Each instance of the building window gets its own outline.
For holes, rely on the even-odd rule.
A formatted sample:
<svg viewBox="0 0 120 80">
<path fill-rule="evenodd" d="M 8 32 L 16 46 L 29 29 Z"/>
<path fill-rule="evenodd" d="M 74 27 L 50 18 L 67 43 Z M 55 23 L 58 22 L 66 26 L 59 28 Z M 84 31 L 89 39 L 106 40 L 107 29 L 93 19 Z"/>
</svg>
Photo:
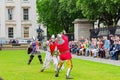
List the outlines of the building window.
<svg viewBox="0 0 120 80">
<path fill-rule="evenodd" d="M 14 1 L 12 0 L 6 0 L 9 1 Z"/>
<path fill-rule="evenodd" d="M 29 27 L 24 27 L 24 38 L 28 38 L 29 36 Z"/>
<path fill-rule="evenodd" d="M 6 1 L 11 3 L 12 2 L 14 1 L 12 0 L 6 0 Z"/>
<path fill-rule="evenodd" d="M 29 1 L 27 0 L 22 0 L 25 1 Z"/>
<path fill-rule="evenodd" d="M 29 0 L 22 0 L 24 4 L 25 3 L 29 3 Z"/>
<path fill-rule="evenodd" d="M 14 28 L 10 27 L 8 29 L 8 38 L 13 38 L 14 32 L 13 34 L 13 29 Z"/>
<path fill-rule="evenodd" d="M 29 20 L 29 10 L 27 9 L 23 9 L 23 20 Z"/>
<path fill-rule="evenodd" d="M 13 18 L 13 12 L 12 14 L 13 10 L 12 8 L 8 8 L 8 20 L 12 20 Z"/>
</svg>

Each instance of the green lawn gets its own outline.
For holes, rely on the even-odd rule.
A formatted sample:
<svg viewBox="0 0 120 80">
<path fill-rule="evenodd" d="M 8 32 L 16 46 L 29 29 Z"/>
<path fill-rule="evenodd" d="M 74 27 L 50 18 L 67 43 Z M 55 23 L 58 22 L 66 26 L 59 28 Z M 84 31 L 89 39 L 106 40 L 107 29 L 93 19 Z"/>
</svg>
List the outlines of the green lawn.
<svg viewBox="0 0 120 80">
<path fill-rule="evenodd" d="M 32 65 L 27 65 L 28 60 L 29 56 L 30 55 L 27 55 L 25 50 L 9 50 L 5 51 L 0 51 L 0 77 L 1 77 L 5 80 L 65 80 L 65 76 L 67 68 L 67 66 L 65 63 L 65 69 L 60 72 L 60 76 L 56 78 L 54 75 L 55 74 L 53 66 L 53 64 L 51 64 L 51 68 L 47 69 L 43 72 L 39 72 L 42 66 L 39 62 L 37 57 L 36 55 L 34 59 L 31 64 Z M 72 80 L 120 80 L 120 67 L 111 65 L 98 63 L 89 61 L 86 61 L 78 59 L 73 59 L 73 69 L 71 73 L 71 76 L 75 78 Z M 42 56 L 44 56 L 44 53 L 42 53 Z"/>
</svg>

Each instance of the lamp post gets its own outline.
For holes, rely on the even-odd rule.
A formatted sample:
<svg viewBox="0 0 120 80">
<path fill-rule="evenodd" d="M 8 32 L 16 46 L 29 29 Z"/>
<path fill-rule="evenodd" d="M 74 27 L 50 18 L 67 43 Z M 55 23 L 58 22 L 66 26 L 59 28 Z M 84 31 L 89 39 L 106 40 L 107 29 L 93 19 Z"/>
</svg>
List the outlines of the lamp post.
<svg viewBox="0 0 120 80">
<path fill-rule="evenodd" d="M 40 25 L 37 30 L 38 36 L 37 37 L 38 41 L 42 41 L 43 37 L 42 33 L 44 32 L 40 27 Z"/>
</svg>

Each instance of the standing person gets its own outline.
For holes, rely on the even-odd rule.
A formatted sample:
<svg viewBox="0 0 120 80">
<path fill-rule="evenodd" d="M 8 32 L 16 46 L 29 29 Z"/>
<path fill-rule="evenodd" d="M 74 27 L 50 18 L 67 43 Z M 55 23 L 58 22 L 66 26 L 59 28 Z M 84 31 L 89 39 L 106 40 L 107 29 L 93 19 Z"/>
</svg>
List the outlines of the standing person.
<svg viewBox="0 0 120 80">
<path fill-rule="evenodd" d="M 0 43 L 0 50 L 2 50 L 2 43 Z"/>
<path fill-rule="evenodd" d="M 72 59 L 71 61 L 72 58 L 68 44 L 68 37 L 62 34 L 58 34 L 57 37 L 57 42 L 56 40 L 57 43 L 57 47 L 60 53 L 59 58 L 60 56 L 60 62 L 59 60 L 57 71 L 55 75 L 55 77 L 58 77 L 59 75 L 59 71 L 61 68 L 65 60 L 66 62 L 67 60 L 68 68 L 66 75 L 66 79 L 73 79 L 70 77 L 70 73 L 73 66 L 72 63 Z"/>
<path fill-rule="evenodd" d="M 33 41 L 31 42 L 29 47 L 32 48 L 32 51 L 28 53 L 30 53 L 30 57 L 28 63 L 29 66 L 30 64 L 33 59 L 35 54 L 39 55 L 38 56 L 38 58 L 41 64 L 43 64 L 42 57 L 40 53 L 39 44 L 39 43 L 35 38 L 34 36 L 32 37 Z"/>
<path fill-rule="evenodd" d="M 53 61 L 54 66 L 55 70 L 56 71 L 57 71 L 58 59 L 58 54 L 56 54 L 57 52 L 57 45 L 55 41 L 55 37 L 56 36 L 52 35 L 50 40 L 48 42 L 50 52 L 46 51 L 46 55 L 44 63 L 42 68 L 41 71 L 42 72 L 47 68 L 49 67 L 51 61 Z"/>
</svg>

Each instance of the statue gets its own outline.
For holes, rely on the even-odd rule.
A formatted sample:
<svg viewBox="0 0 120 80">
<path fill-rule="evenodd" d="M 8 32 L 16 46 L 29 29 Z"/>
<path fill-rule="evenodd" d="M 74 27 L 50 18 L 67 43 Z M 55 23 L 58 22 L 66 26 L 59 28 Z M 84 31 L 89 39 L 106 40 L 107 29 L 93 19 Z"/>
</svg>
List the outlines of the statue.
<svg viewBox="0 0 120 80">
<path fill-rule="evenodd" d="M 42 34 L 44 32 L 40 27 L 39 25 L 39 28 L 37 30 L 38 36 L 37 37 L 38 41 L 42 41 L 43 37 L 44 38 Z"/>
</svg>

